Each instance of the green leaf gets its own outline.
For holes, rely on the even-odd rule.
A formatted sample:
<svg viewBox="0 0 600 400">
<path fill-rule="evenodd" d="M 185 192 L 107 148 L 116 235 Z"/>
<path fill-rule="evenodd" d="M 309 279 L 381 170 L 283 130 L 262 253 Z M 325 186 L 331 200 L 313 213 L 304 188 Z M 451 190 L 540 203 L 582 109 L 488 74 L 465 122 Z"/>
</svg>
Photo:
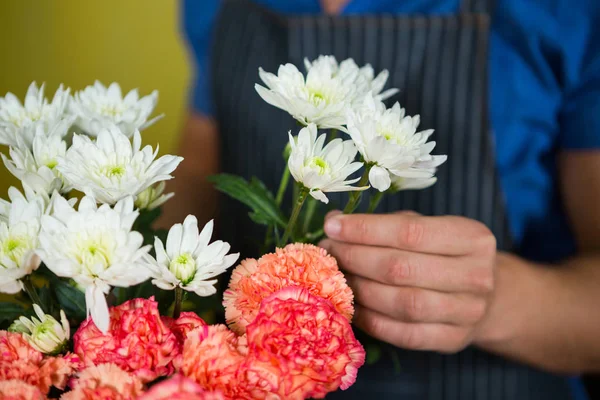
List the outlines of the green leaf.
<svg viewBox="0 0 600 400">
<path fill-rule="evenodd" d="M 252 210 L 249 214 L 250 218 L 256 223 L 266 225 L 277 225 L 281 227 L 285 227 L 285 218 L 276 203 L 273 195 L 260 180 L 254 177 L 249 182 L 238 176 L 227 174 L 221 174 L 209 177 L 209 181 L 214 183 L 216 189 L 243 203 Z"/>
<path fill-rule="evenodd" d="M 85 295 L 79 289 L 60 279 L 56 278 L 51 282 L 51 286 L 54 290 L 58 302 L 60 306 L 71 319 L 84 320 L 86 317 Z"/>
<path fill-rule="evenodd" d="M 26 314 L 26 309 L 21 305 L 16 303 L 8 302 L 0 302 L 0 325 L 4 326 L 5 324 L 10 325 L 13 321 L 21 316 Z"/>
<path fill-rule="evenodd" d="M 381 357 L 381 349 L 379 345 L 377 344 L 369 343 L 366 347 L 366 364 L 369 365 L 375 364 Z"/>
</svg>

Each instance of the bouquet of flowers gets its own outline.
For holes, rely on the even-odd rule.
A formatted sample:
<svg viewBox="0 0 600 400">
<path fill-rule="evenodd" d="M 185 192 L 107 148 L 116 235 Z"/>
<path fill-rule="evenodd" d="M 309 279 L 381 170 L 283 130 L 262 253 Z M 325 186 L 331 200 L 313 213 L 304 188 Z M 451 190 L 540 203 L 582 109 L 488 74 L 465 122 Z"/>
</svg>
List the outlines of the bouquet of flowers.
<svg viewBox="0 0 600 400">
<path fill-rule="evenodd" d="M 212 178 L 217 188 L 248 205 L 253 222 L 266 226 L 265 253 L 261 258 L 243 260 L 233 270 L 222 300 L 227 324 L 209 325 L 193 310 L 216 291 L 217 277 L 237 263 L 239 257 L 225 241 L 212 241 L 213 221 L 200 228 L 197 219 L 190 215 L 167 231 L 152 229 L 161 207 L 174 193 L 165 193 L 165 184 L 183 158 L 171 155 L 158 156 L 157 149 L 142 145 L 141 131 L 162 117 L 150 118 L 158 101 L 157 92 L 140 98 L 136 89 L 123 96 L 118 83 L 106 87 L 98 82 L 73 95 L 61 85 L 50 102 L 44 96 L 44 86 L 31 85 L 22 104 L 12 93 L 0 99 L 0 142 L 10 149 L 1 156 L 7 169 L 22 182 L 22 190 L 10 187 L 7 200 L 0 200 L 0 292 L 5 300 L 0 306 L 0 398 L 25 399 L 289 399 L 322 398 L 329 392 L 352 386 L 366 353 L 352 332 L 353 295 L 334 258 L 315 245 L 320 238 L 323 219 L 318 203 L 328 203 L 327 192 L 351 192 L 344 212 L 354 212 L 370 183 L 377 191 L 371 196 L 369 210 L 374 211 L 383 194 L 431 186 L 436 168 L 446 157 L 430 155 L 435 143 L 427 141 L 432 131 L 417 132 L 420 118 L 407 116 L 397 103 L 390 110 L 381 102 L 397 90 L 382 91 L 387 79 L 386 70 L 376 76 L 370 66 L 359 68 L 351 59 L 338 63 L 333 57 L 322 57 L 306 63 L 307 77 L 290 64 L 279 67 L 278 76 L 259 70 L 265 86 L 255 86 L 263 100 L 290 113 L 304 127 L 294 136 L 290 130 L 289 145 L 284 154 L 288 161 L 276 195 L 258 180 L 221 174 Z M 282 202 L 293 177 L 293 205 L 287 210 Z M 364 167 L 362 177 L 349 177 Z M 319 135 L 318 129 L 332 130 Z"/>
</svg>

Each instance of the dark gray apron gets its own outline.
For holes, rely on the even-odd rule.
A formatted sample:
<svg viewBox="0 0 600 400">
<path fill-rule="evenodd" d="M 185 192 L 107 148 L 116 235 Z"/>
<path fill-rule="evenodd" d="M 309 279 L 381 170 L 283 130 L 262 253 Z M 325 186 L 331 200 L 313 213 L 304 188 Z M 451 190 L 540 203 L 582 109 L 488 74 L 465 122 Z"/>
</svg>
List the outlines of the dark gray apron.
<svg viewBox="0 0 600 400">
<path fill-rule="evenodd" d="M 430 189 L 406 192 L 385 199 L 380 208 L 382 212 L 409 209 L 428 215 L 461 215 L 484 222 L 495 235 L 500 249 L 509 249 L 510 239 L 502 193 L 496 176 L 493 145 L 488 120 L 488 91 L 487 78 L 488 40 L 490 25 L 488 0 L 465 0 L 458 14 L 439 16 L 313 16 L 283 17 L 245 0 L 224 1 L 216 27 L 212 58 L 213 99 L 222 142 L 222 171 L 249 177 L 258 176 L 272 189 L 276 189 L 284 166 L 282 151 L 287 142 L 287 130 L 298 131 L 295 121 L 284 112 L 264 103 L 253 88 L 258 81 L 258 67 L 275 73 L 279 65 L 290 61 L 302 70 L 304 56 L 312 60 L 321 54 L 333 54 L 339 61 L 352 56 L 359 66 L 369 62 L 377 72 L 387 68 L 391 74 L 387 87 L 397 87 L 401 92 L 387 103 L 398 100 L 409 114 L 421 114 L 421 129 L 435 128 L 436 154 L 448 154 L 450 160 L 438 171 L 438 182 Z M 471 348 L 454 355 L 443 355 L 389 348 L 378 363 L 364 367 L 359 371 L 357 383 L 347 391 L 331 395 L 326 398 L 363 399 L 371 395 L 373 399 L 489 400 L 542 399 L 570 399 L 568 380 Z M 229 199 L 223 199 L 221 235 L 245 256 L 254 256 L 265 233 L 248 219 L 248 209 Z M 396 357 L 400 364 L 400 372 L 394 365 Z M 342 205 L 344 199 L 334 197 Z"/>
</svg>

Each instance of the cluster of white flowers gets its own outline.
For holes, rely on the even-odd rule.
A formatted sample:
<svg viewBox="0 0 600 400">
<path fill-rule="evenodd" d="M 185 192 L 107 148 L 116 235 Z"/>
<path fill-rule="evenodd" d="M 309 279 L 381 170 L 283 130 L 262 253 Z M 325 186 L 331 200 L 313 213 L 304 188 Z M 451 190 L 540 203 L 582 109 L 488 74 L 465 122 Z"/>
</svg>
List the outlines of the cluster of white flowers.
<svg viewBox="0 0 600 400">
<path fill-rule="evenodd" d="M 155 243 L 156 258 L 149 256 L 151 245 L 144 246 L 142 234 L 134 230 L 134 224 L 141 210 L 153 210 L 172 197 L 173 193 L 164 193 L 166 183 L 183 158 L 170 155 L 158 156 L 158 148 L 143 146 L 140 132 L 161 117 L 149 119 L 157 103 L 157 92 L 141 98 L 135 89 L 123 97 L 119 84 L 113 83 L 107 88 L 98 82 L 73 95 L 61 85 L 50 103 L 44 96 L 44 87 L 38 88 L 34 81 L 30 86 L 23 104 L 11 93 L 0 99 L 0 143 L 9 146 L 8 154 L 1 155 L 7 169 L 21 181 L 24 193 L 13 187 L 9 191 L 9 201 L 0 199 L 0 293 L 13 294 L 27 288 L 28 276 L 43 263 L 56 276 L 68 279 L 85 294 L 86 309 L 99 329 L 106 332 L 110 322 L 106 296 L 113 287 L 129 287 L 153 278 L 153 283 L 162 288 L 182 288 L 206 297 L 214 292 L 214 277 L 223 272 L 237 260 L 238 254 L 227 255 L 231 247 L 226 243 L 217 241 L 209 245 L 212 228 L 212 221 L 200 233 L 196 219 L 190 216 L 181 224 L 174 225 L 168 236 L 166 250 L 158 238 Z M 61 325 L 35 305 L 36 318 L 19 320 L 12 328 L 24 334 L 33 346 L 46 353 L 53 353 L 69 336 L 68 325 L 63 317 Z M 68 198 L 73 189 L 84 194 L 76 208 L 77 197 Z"/>
<path fill-rule="evenodd" d="M 297 139 L 290 136 L 291 153 L 288 163 L 292 176 L 309 190 L 312 196 L 327 203 L 326 192 L 362 190 L 367 188 L 348 186 L 359 179 L 347 180 L 349 175 L 357 171 L 365 163 L 369 169 L 368 177 L 371 185 L 381 192 L 391 189 L 396 190 L 421 189 L 435 184 L 435 169 L 446 160 L 446 156 L 431 156 L 435 142 L 427 142 L 434 130 L 417 132 L 420 121 L 419 116 L 409 117 L 397 102 L 388 110 L 382 101 L 397 93 L 397 89 L 383 90 L 388 77 L 388 71 L 384 70 L 375 77 L 373 69 L 369 64 L 361 68 L 350 58 L 339 63 L 333 56 L 321 56 L 313 61 L 305 60 L 306 78 L 292 63 L 280 66 L 277 76 L 259 69 L 259 74 L 266 87 L 255 85 L 257 92 L 268 103 L 285 111 L 306 127 L 301 130 Z M 325 145 L 326 135 L 317 136 L 317 128 L 338 130 L 349 135 L 351 140 L 334 140 Z M 358 163 L 353 160 L 357 152 L 361 154 L 362 162 Z"/>
</svg>

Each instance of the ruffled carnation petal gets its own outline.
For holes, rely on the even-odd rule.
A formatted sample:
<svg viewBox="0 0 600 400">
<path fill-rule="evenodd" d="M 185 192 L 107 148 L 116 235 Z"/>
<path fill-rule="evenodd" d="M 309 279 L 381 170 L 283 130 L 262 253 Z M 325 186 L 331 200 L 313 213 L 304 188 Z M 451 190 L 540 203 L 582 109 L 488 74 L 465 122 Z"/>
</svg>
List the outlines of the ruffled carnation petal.
<svg viewBox="0 0 600 400">
<path fill-rule="evenodd" d="M 227 321 L 233 331 L 239 334 L 243 334 L 247 325 L 254 320 L 263 299 L 288 286 L 298 286 L 307 289 L 311 294 L 324 298 L 331 302 L 339 313 L 351 321 L 354 310 L 353 305 L 353 293 L 347 284 L 344 276 L 339 270 L 336 260 L 323 249 L 313 245 L 305 244 L 291 244 L 270 254 L 265 255 L 258 260 L 250 259 L 242 261 L 233 271 L 229 286 L 223 295 Z"/>
<path fill-rule="evenodd" d="M 138 400 L 225 400 L 225 398 L 221 392 L 212 392 L 204 390 L 202 387 L 192 380 L 181 375 L 174 375 L 174 376 L 160 383 L 155 385 L 147 392 L 145 394 L 138 398 Z"/>
<path fill-rule="evenodd" d="M 0 399 L 13 400 L 45 400 L 46 397 L 44 395 L 37 386 L 32 385 L 20 380 L 7 380 L 3 381 L 0 381 Z"/>
<path fill-rule="evenodd" d="M 323 398 L 325 394 L 339 388 L 346 389 L 355 382 L 357 369 L 365 362 L 365 351 L 355 338 L 348 320 L 337 312 L 329 301 L 312 295 L 308 290 L 298 287 L 288 287 L 272 295 L 263 301 L 256 319 L 247 326 L 248 356 L 246 370 L 249 377 L 253 374 L 271 390 L 274 383 L 277 379 L 277 388 L 275 392 L 286 399 Z"/>
<path fill-rule="evenodd" d="M 123 370 L 116 365 L 107 363 L 89 367 L 82 371 L 79 376 L 72 384 L 73 390 L 63 395 L 60 400 L 86 400 L 101 399 L 124 400 L 133 400 L 138 398 L 143 392 L 143 385 L 140 379 L 133 375 Z"/>
<path fill-rule="evenodd" d="M 116 307 L 110 308 L 110 324 L 108 332 L 104 334 L 98 329 L 90 318 L 83 322 L 73 337 L 75 351 L 82 359 L 86 365 L 95 365 L 105 363 L 114 363 L 124 370 L 133 373 L 145 382 L 149 382 L 161 376 L 167 376 L 174 372 L 173 360 L 181 353 L 176 336 L 163 322 L 159 314 L 157 302 L 151 299 L 134 299 Z"/>
</svg>

